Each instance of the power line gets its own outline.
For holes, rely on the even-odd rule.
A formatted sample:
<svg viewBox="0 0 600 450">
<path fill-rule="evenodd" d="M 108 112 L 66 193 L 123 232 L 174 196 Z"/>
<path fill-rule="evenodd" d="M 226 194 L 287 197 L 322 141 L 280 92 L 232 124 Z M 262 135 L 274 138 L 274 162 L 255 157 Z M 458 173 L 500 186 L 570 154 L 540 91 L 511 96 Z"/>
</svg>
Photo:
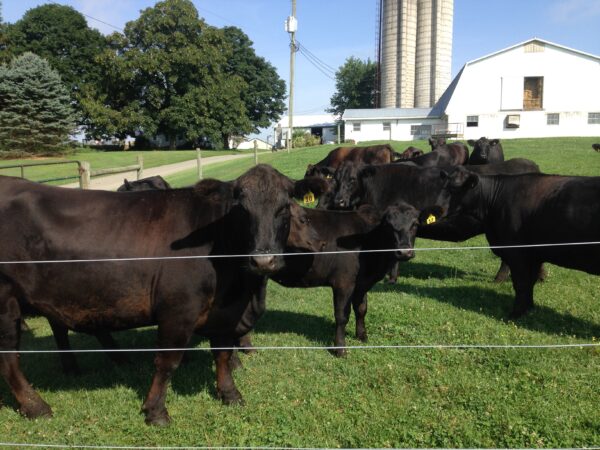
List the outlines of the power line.
<svg viewBox="0 0 600 450">
<path fill-rule="evenodd" d="M 297 40 L 297 44 L 312 57 L 319 62 L 319 64 L 323 66 L 329 71 L 333 73 L 337 72 L 336 71 L 333 67 L 329 65 L 319 58 L 307 48 L 302 44 L 298 41 Z"/>
</svg>

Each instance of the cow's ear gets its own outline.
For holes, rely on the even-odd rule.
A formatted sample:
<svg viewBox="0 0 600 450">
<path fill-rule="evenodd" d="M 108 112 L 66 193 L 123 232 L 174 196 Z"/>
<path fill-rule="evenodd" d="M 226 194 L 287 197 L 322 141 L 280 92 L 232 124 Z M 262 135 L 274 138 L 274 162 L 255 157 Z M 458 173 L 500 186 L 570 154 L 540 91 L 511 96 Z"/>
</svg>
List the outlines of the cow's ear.
<svg viewBox="0 0 600 450">
<path fill-rule="evenodd" d="M 432 205 L 425 208 L 420 212 L 419 217 L 419 225 L 430 225 L 438 221 L 444 214 L 444 209 L 440 206 L 436 205 Z"/>
<path fill-rule="evenodd" d="M 435 141 L 431 136 L 428 140 L 429 145 L 433 147 L 435 142 Z"/>
<path fill-rule="evenodd" d="M 470 139 L 466 142 L 472 147 L 474 147 L 476 143 L 476 141 L 472 139 Z"/>
<path fill-rule="evenodd" d="M 299 199 L 303 197 L 310 192 L 314 194 L 318 198 L 328 190 L 329 186 L 328 182 L 324 178 L 312 176 L 299 180 L 295 182 L 293 187 L 292 194 L 293 197 Z"/>
<path fill-rule="evenodd" d="M 319 172 L 327 178 L 331 178 L 335 172 L 335 169 L 334 169 L 330 167 L 321 167 L 319 170 Z"/>
</svg>

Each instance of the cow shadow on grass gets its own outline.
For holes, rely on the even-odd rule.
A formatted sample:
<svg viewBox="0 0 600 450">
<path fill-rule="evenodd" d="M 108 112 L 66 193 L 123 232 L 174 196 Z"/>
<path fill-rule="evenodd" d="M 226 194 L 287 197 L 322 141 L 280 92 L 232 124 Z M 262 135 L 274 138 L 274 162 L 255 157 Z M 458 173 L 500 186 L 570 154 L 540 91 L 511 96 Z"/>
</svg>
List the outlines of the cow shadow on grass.
<svg viewBox="0 0 600 450">
<path fill-rule="evenodd" d="M 439 279 L 458 278 L 473 277 L 473 272 L 466 272 L 449 265 L 448 266 L 432 263 L 424 263 L 413 261 L 400 263 L 399 268 L 399 277 L 409 277 L 419 279 L 431 279 L 429 278 Z"/>
<path fill-rule="evenodd" d="M 509 322 L 508 316 L 514 306 L 514 296 L 497 292 L 496 290 L 470 286 L 430 287 L 419 286 L 418 288 L 408 283 L 400 281 L 394 285 L 386 285 L 379 283 L 373 290 L 386 291 L 395 291 L 424 297 L 428 297 L 440 302 L 451 304 L 460 309 L 474 311 L 504 322 Z M 591 339 L 600 335 L 600 325 L 596 323 L 537 304 L 526 316 L 513 321 L 519 326 L 537 332 L 570 336 L 582 339 Z"/>
<path fill-rule="evenodd" d="M 133 390 L 142 403 L 150 386 L 154 369 L 154 352 L 135 352 L 127 353 L 128 362 L 120 365 L 113 362 L 106 353 L 76 353 L 76 359 L 81 370 L 81 375 L 64 375 L 58 354 L 22 354 L 20 360 L 21 367 L 26 377 L 36 388 L 49 391 L 66 391 L 93 390 L 123 386 Z M 254 329 L 260 333 L 295 333 L 321 345 L 330 343 L 333 337 L 334 326 L 333 322 L 320 317 L 302 313 L 282 311 L 267 311 Z M 196 395 L 204 390 L 216 399 L 216 379 L 212 353 L 206 350 L 191 350 L 186 353 L 185 360 L 174 373 L 171 385 L 173 390 L 179 395 Z M 111 333 L 121 348 L 153 349 L 156 344 L 156 327 L 152 327 Z M 35 337 L 33 333 L 26 332 L 22 334 L 21 350 L 55 350 L 56 346 L 52 336 Z M 72 349 L 100 349 L 99 344 L 94 337 L 81 333 L 69 333 Z M 5 384 L 0 382 L 0 396 L 8 406 L 16 407 L 14 400 Z M 207 339 L 200 336 L 193 336 L 189 345 L 190 349 L 200 344 L 204 348 L 208 348 Z M 260 350 L 258 354 L 241 355 L 242 364 L 250 358 L 260 357 Z M 238 386 L 242 392 L 244 386 Z"/>
</svg>

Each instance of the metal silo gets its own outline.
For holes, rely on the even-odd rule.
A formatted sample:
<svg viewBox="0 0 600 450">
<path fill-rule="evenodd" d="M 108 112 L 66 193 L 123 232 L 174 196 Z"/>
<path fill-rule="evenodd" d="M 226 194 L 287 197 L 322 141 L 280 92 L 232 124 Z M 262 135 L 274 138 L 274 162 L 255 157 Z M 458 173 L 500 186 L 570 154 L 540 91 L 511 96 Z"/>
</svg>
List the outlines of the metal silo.
<svg viewBox="0 0 600 450">
<path fill-rule="evenodd" d="M 405 108 L 433 106 L 451 81 L 452 24 L 453 20 L 453 0 L 380 0 L 380 73 L 379 77 L 380 83 L 381 107 L 394 107 Z"/>
</svg>

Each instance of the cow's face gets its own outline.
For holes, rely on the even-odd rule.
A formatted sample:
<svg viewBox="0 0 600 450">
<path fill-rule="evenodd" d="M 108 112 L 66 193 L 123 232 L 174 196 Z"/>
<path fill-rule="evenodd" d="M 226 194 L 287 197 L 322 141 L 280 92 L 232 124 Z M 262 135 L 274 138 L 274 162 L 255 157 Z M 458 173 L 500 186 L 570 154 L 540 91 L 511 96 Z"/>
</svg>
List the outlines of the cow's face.
<svg viewBox="0 0 600 450">
<path fill-rule="evenodd" d="M 250 255 L 249 266 L 252 271 L 265 275 L 273 273 L 281 269 L 283 265 L 283 258 L 280 254 L 284 252 L 290 229 L 291 212 L 293 197 L 300 197 L 310 189 L 315 195 L 320 195 L 326 188 L 326 181 L 316 178 L 311 178 L 294 182 L 271 167 L 266 165 L 258 165 L 245 173 L 234 182 L 233 191 L 234 207 L 237 211 L 235 220 L 239 220 L 238 226 L 246 227 L 247 250 Z"/>
<path fill-rule="evenodd" d="M 314 176 L 323 178 L 327 179 L 331 179 L 335 171 L 331 167 L 317 166 L 309 164 L 305 173 L 305 178 Z"/>
<path fill-rule="evenodd" d="M 442 137 L 436 137 L 438 138 L 430 137 L 428 141 L 430 146 L 433 152 L 436 148 L 446 145 L 446 139 Z"/>
<path fill-rule="evenodd" d="M 311 223 L 309 212 L 308 208 L 304 208 L 293 202 L 291 209 L 291 223 L 290 230 L 287 242 L 287 246 L 291 248 L 312 252 L 321 252 L 327 243 L 327 241 L 320 238 L 316 230 Z"/>
<path fill-rule="evenodd" d="M 449 173 L 443 170 L 440 172 L 440 176 L 444 181 L 444 185 L 441 197 L 443 197 L 443 204 L 447 205 L 447 215 L 452 216 L 464 213 L 472 210 L 475 205 L 475 188 L 479 183 L 479 176 L 462 167 L 457 167 L 455 170 Z"/>
<path fill-rule="evenodd" d="M 467 142 L 474 148 L 473 153 L 482 160 L 488 161 L 492 152 L 496 151 L 499 144 L 499 140 L 497 139 L 488 140 L 487 138 L 482 137 L 476 141 L 470 140 Z"/>
<path fill-rule="evenodd" d="M 360 165 L 350 162 L 344 162 L 335 173 L 333 179 L 333 191 L 330 202 L 330 208 L 344 210 L 353 208 L 355 206 L 357 197 L 360 189 L 359 178 Z"/>
</svg>

